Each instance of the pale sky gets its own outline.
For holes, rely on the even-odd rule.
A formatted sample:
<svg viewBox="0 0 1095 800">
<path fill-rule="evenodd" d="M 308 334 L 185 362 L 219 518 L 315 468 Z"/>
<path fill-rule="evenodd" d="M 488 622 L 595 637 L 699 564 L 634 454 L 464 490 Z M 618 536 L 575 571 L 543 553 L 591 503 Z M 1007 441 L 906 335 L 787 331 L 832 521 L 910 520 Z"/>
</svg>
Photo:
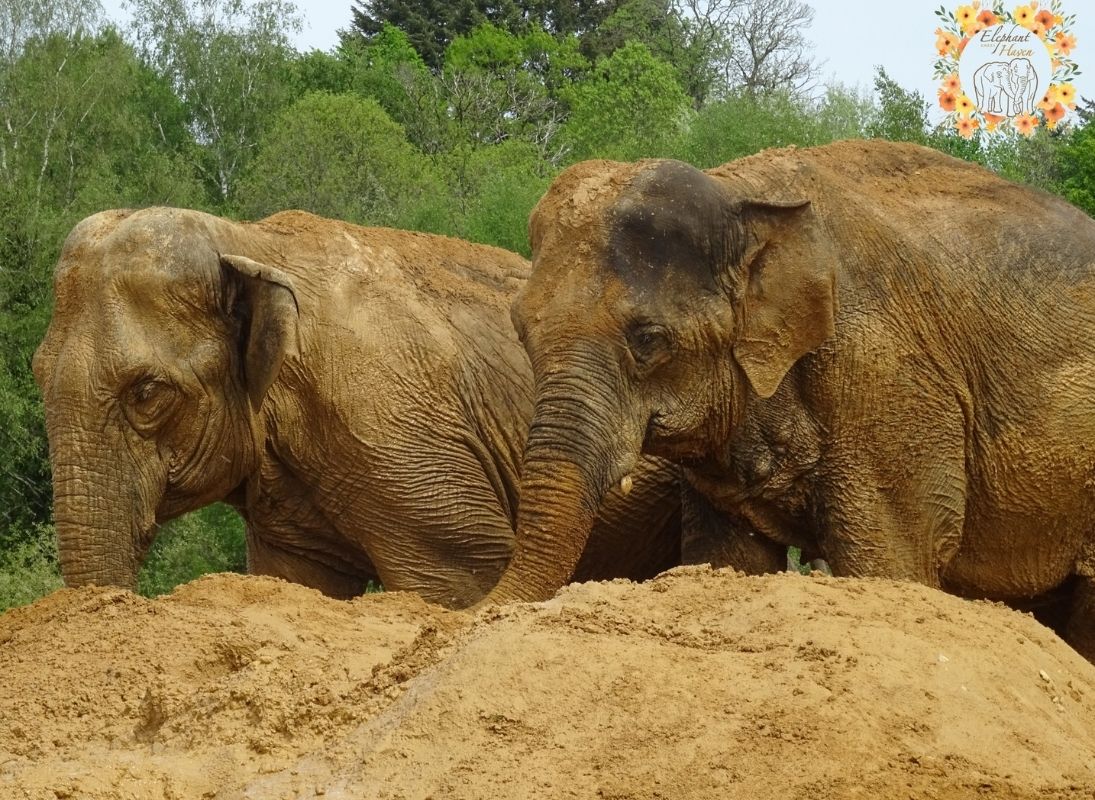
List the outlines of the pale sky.
<svg viewBox="0 0 1095 800">
<path fill-rule="evenodd" d="M 846 0 L 813 0 L 810 4 L 815 10 L 815 20 L 808 32 L 817 60 L 824 62 L 821 72 L 825 81 L 836 81 L 852 87 L 871 90 L 875 65 L 880 65 L 903 87 L 920 91 L 936 112 L 941 113 L 936 102 L 937 83 L 932 78 L 935 32 L 940 22 L 933 13 L 943 1 L 952 12 L 960 4 L 954 0 L 907 0 L 901 4 L 853 2 Z M 304 28 L 294 42 L 299 50 L 330 50 L 338 43 L 337 30 L 349 26 L 351 15 L 350 0 L 297 0 L 304 19 Z M 1095 99 L 1095 8 L 1086 0 L 1060 0 L 1062 14 L 1076 13 L 1078 18 L 1073 33 L 1078 40 L 1073 55 L 1083 73 L 1074 80 L 1078 96 Z M 102 0 L 109 18 L 119 21 L 126 19 L 120 0 Z M 1016 0 L 1005 0 L 1008 9 L 1019 4 Z"/>
</svg>

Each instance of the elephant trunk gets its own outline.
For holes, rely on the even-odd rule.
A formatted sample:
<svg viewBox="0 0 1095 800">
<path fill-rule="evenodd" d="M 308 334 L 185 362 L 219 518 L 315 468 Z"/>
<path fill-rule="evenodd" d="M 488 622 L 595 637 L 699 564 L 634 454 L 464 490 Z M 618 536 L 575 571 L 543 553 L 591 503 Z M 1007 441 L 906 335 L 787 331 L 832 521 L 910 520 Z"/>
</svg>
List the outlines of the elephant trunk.
<svg viewBox="0 0 1095 800">
<path fill-rule="evenodd" d="M 124 443 L 95 442 L 89 446 L 81 431 L 50 425 L 51 457 L 53 467 L 54 513 L 62 575 L 67 586 L 74 587 L 92 584 L 136 589 L 138 570 L 145 554 L 155 526 L 154 503 L 145 502 L 141 488 L 145 483 L 132 464 Z"/>
<path fill-rule="evenodd" d="M 547 600 L 571 578 L 581 557 L 605 493 L 616 484 L 624 483 L 637 462 L 642 435 L 625 435 L 620 420 L 626 420 L 614 382 L 604 376 L 612 371 L 582 368 L 555 375 L 540 386 L 524 458 L 514 556 L 498 584 L 480 604 Z"/>
</svg>

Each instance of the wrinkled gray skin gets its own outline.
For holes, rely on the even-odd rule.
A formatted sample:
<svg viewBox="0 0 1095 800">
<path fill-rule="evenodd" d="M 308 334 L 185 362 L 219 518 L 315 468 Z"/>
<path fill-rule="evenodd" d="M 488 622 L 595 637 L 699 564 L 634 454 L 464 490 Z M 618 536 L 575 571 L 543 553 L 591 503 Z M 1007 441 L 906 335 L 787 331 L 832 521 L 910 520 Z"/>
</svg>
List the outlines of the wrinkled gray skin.
<svg viewBox="0 0 1095 800">
<path fill-rule="evenodd" d="M 1095 222 L 1058 198 L 1007 183 L 987 171 L 925 148 L 879 142 L 847 142 L 819 148 L 769 151 L 704 173 L 678 162 L 585 162 L 561 174 L 532 215 L 533 272 L 512 313 L 536 373 L 536 408 L 525 453 L 517 548 L 509 569 L 485 602 L 544 599 L 565 582 L 580 557 L 597 500 L 635 466 L 641 452 L 671 459 L 684 466 L 684 560 L 729 564 L 755 573 L 779 570 L 788 544 L 825 557 L 836 575 L 905 578 L 967 596 L 1062 606 L 1059 629 L 1082 653 L 1095 658 L 1092 543 L 1095 531 Z"/>
<path fill-rule="evenodd" d="M 510 253 L 441 237 L 352 226 L 292 211 L 246 226 L 192 211 L 157 209 L 101 212 L 77 225 L 66 242 L 55 275 L 56 310 L 32 366 L 45 401 L 62 571 L 70 587 L 91 583 L 132 587 L 159 523 L 221 499 L 233 504 L 247 520 L 248 570 L 289 579 L 340 597 L 358 594 L 370 578 L 448 606 L 465 607 L 496 582 L 512 551 L 521 449 L 532 410 L 531 368 L 507 318 L 510 301 L 527 276 L 527 262 Z M 606 501 L 593 552 L 578 570 L 583 577 L 647 577 L 679 560 L 678 488 L 674 469 L 649 462 L 626 499 L 618 492 Z"/>
</svg>

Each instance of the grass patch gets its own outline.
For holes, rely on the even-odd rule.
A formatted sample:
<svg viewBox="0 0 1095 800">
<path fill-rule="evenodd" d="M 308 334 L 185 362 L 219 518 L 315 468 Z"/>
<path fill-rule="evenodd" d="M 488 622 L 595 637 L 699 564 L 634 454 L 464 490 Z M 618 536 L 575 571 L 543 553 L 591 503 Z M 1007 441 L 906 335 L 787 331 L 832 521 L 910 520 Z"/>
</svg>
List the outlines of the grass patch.
<svg viewBox="0 0 1095 800">
<path fill-rule="evenodd" d="M 171 592 L 177 586 L 209 573 L 222 572 L 244 572 L 246 567 L 245 529 L 243 521 L 231 507 L 218 503 L 171 521 L 162 527 L 152 546 L 138 577 L 138 592 L 148 598 Z"/>
<path fill-rule="evenodd" d="M 63 586 L 57 558 L 55 531 L 52 526 L 37 525 L 29 538 L 15 545 L 0 555 L 0 613 L 16 607 L 26 605 Z"/>
</svg>

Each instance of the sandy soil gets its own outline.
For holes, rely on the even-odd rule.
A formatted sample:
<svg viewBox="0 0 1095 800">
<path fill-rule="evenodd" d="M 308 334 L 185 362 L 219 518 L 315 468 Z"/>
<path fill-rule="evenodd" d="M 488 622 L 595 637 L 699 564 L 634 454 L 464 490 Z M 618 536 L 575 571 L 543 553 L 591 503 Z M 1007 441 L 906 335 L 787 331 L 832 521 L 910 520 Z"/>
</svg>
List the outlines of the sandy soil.
<svg viewBox="0 0 1095 800">
<path fill-rule="evenodd" d="M 272 579 L 223 575 L 207 577 L 153 602 L 115 589 L 64 590 L 0 617 L 0 794 L 4 798 L 472 798 L 950 798 L 1095 797 L 1095 669 L 1032 618 L 992 604 L 965 601 L 916 585 L 780 575 L 758 578 L 684 567 L 645 584 L 621 582 L 572 586 L 548 603 L 488 610 L 475 617 L 430 607 L 414 596 L 388 593 L 342 603 Z"/>
</svg>

